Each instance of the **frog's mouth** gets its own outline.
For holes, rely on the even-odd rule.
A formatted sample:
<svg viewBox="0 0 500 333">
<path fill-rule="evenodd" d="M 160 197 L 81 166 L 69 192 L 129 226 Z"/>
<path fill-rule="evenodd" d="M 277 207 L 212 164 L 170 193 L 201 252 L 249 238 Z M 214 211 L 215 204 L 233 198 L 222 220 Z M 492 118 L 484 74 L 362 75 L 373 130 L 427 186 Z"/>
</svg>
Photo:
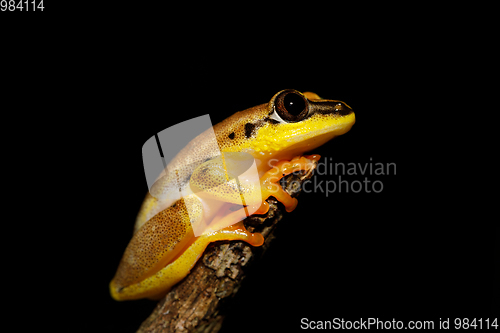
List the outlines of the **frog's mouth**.
<svg viewBox="0 0 500 333">
<path fill-rule="evenodd" d="M 282 140 L 275 146 L 280 146 L 278 150 L 287 150 L 296 148 L 302 146 L 307 146 L 313 149 L 318 147 L 337 136 L 344 134 L 349 131 L 355 122 L 355 114 L 349 109 L 350 111 L 345 110 L 341 112 L 322 110 L 313 114 L 299 123 L 289 124 L 283 126 L 283 132 L 280 136 Z M 266 137 L 273 138 L 272 133 Z"/>
<path fill-rule="evenodd" d="M 323 145 L 334 138 L 340 135 L 344 134 L 350 130 L 355 121 L 354 118 L 354 113 L 352 113 L 352 121 L 344 124 L 338 124 L 329 126 L 321 129 L 313 133 L 308 133 L 303 135 L 299 135 L 290 140 L 289 145 L 285 150 L 288 153 L 286 158 L 290 158 L 296 156 L 309 152 Z"/>
<path fill-rule="evenodd" d="M 272 159 L 279 160 L 283 159 L 287 160 L 313 150 L 321 146 L 332 139 L 349 131 L 355 122 L 355 114 L 351 111 L 342 116 L 328 113 L 318 113 L 304 120 L 301 123 L 283 124 L 278 128 L 266 127 L 259 129 L 259 136 L 261 139 L 253 143 L 254 155 L 257 159 L 271 160 Z M 267 165 L 268 161 L 263 163 Z"/>
</svg>

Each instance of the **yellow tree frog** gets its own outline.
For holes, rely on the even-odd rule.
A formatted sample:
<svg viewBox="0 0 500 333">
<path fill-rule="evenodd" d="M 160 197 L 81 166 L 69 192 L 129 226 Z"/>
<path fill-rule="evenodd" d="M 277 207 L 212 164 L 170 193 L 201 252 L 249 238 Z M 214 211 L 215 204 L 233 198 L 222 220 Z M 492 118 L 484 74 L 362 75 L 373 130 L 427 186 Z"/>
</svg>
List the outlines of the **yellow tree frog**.
<svg viewBox="0 0 500 333">
<path fill-rule="evenodd" d="M 252 193 L 262 199 L 253 214 L 265 214 L 269 208 L 266 199 L 271 195 L 282 203 L 288 212 L 294 211 L 298 200 L 291 197 L 275 183 L 282 177 L 296 171 L 309 169 L 320 155 L 303 155 L 332 139 L 349 131 L 355 121 L 355 116 L 351 108 L 342 101 L 322 99 L 316 94 L 288 89 L 276 93 L 269 102 L 237 113 L 212 127 L 218 146 L 214 148 L 207 144 L 207 136 L 205 132 L 195 138 L 170 161 L 169 166 L 181 172 L 175 176 L 187 187 L 200 189 L 209 188 L 218 175 L 214 161 L 218 153 L 227 154 L 241 152 L 249 153 L 256 160 L 260 183 L 259 193 Z M 111 296 L 117 300 L 125 300 L 145 298 L 159 299 L 188 274 L 209 244 L 217 241 L 240 240 L 259 247 L 264 241 L 262 234 L 248 232 L 244 226 L 240 216 L 228 208 L 233 201 L 231 192 L 212 196 L 187 195 L 176 200 L 167 194 L 177 189 L 169 187 L 169 178 L 165 177 L 157 186 L 164 195 L 155 196 L 147 194 L 136 220 L 133 237 L 126 249 L 110 287 Z M 195 236 L 192 225 L 193 216 L 200 223 L 209 224 L 212 220 L 225 228 Z M 201 161 L 194 169 L 182 167 L 194 160 Z"/>
</svg>

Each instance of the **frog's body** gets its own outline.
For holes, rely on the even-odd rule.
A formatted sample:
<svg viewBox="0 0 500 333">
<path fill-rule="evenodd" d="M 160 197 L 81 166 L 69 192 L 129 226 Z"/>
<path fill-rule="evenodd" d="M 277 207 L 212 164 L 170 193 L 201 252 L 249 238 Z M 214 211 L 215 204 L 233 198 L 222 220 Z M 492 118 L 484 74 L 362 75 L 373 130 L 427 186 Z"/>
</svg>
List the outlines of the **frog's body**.
<svg viewBox="0 0 500 333">
<path fill-rule="evenodd" d="M 222 153 L 246 152 L 255 158 L 260 179 L 260 193 L 252 193 L 260 199 L 246 204 L 254 206 L 254 214 L 265 214 L 269 208 L 265 200 L 271 195 L 284 204 L 287 211 L 292 211 L 298 202 L 275 184 L 282 176 L 298 170 L 308 170 L 313 162 L 319 159 L 318 155 L 300 157 L 303 153 L 320 146 L 331 139 L 348 131 L 355 122 L 354 112 L 344 102 L 321 99 L 314 93 L 302 93 L 292 90 L 284 90 L 274 95 L 270 102 L 236 113 L 213 127 L 217 145 L 208 139 L 210 132 L 204 132 L 193 140 L 169 163 L 168 168 L 177 171 L 175 175 L 168 175 L 156 182 L 147 195 L 136 220 L 134 235 L 125 252 L 116 274 L 110 285 L 111 295 L 117 300 L 161 297 L 174 285 L 187 275 L 209 243 L 222 240 L 242 240 L 254 246 L 261 246 L 264 240 L 261 234 L 248 232 L 240 221 L 242 212 L 229 210 L 235 202 L 232 194 L 227 192 L 205 196 L 194 195 L 192 189 L 208 189 L 211 178 L 216 177 L 216 168 L 211 163 Z M 195 237 L 192 226 L 193 219 L 202 224 L 219 225 L 222 229 Z M 178 200 L 179 187 L 187 194 Z M 209 178 L 201 177 L 207 169 Z M 207 161 L 196 163 L 192 161 Z"/>
</svg>

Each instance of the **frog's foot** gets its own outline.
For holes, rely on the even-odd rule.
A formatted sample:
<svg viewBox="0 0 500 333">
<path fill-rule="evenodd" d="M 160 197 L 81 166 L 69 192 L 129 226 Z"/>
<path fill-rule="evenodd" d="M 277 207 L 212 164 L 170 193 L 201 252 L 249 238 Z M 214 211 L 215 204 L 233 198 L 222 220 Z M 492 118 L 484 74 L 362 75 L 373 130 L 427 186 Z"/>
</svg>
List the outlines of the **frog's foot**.
<svg viewBox="0 0 500 333">
<path fill-rule="evenodd" d="M 235 210 L 234 211 L 235 205 L 228 205 L 220 210 L 218 214 L 207 225 L 201 226 L 194 232 L 196 236 L 201 235 L 202 239 L 208 237 L 213 241 L 220 240 L 242 240 L 254 246 L 259 246 L 263 244 L 264 240 L 263 236 L 259 233 L 251 233 L 247 231 L 242 222 L 246 217 L 250 215 L 248 211 L 248 207 L 246 207 Z"/>
<path fill-rule="evenodd" d="M 282 188 L 278 183 L 280 179 L 289 174 L 298 171 L 309 171 L 314 168 L 320 158 L 320 155 L 315 154 L 313 155 L 298 156 L 289 161 L 284 160 L 277 163 L 273 168 L 268 171 L 261 177 L 262 205 L 255 214 L 263 214 L 267 212 L 269 208 L 269 204 L 265 201 L 268 197 L 273 196 L 285 206 L 287 212 L 293 211 L 296 207 L 298 202 L 297 199 L 293 198 L 286 192 Z"/>
<path fill-rule="evenodd" d="M 215 223 L 220 226 L 223 225 L 232 224 L 221 229 L 215 230 L 211 227 L 212 231 L 207 230 L 200 238 L 210 242 L 228 240 L 241 240 L 246 242 L 253 246 L 261 246 L 264 242 L 264 237 L 259 233 L 252 233 L 247 230 L 244 226 L 239 214 L 236 214 L 240 211 L 237 211 L 221 218 L 221 219 Z M 236 223 L 234 221 L 235 218 L 240 219 L 240 221 Z"/>
</svg>

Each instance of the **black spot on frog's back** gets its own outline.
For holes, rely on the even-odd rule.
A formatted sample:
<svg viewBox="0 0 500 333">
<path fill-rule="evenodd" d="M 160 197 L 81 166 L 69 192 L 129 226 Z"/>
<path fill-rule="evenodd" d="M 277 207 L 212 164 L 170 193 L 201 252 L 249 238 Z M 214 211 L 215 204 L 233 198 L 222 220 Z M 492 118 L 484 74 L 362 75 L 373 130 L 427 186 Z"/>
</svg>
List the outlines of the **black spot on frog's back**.
<svg viewBox="0 0 500 333">
<path fill-rule="evenodd" d="M 251 123 L 246 123 L 245 126 L 245 136 L 246 138 L 250 138 L 253 134 L 255 130 L 256 127 L 257 126 Z"/>
<path fill-rule="evenodd" d="M 231 140 L 235 138 L 235 134 L 233 131 L 232 133 L 227 136 L 231 139 Z"/>
</svg>

